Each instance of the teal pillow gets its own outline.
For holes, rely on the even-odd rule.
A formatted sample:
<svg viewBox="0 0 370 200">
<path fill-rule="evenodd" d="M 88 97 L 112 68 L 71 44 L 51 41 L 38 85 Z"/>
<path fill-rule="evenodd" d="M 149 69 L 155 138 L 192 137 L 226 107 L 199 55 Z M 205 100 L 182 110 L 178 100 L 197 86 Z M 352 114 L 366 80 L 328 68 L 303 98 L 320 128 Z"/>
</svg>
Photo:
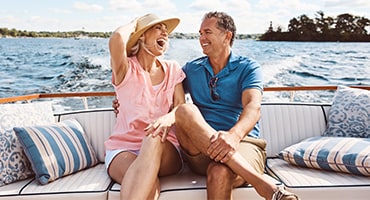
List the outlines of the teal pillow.
<svg viewBox="0 0 370 200">
<path fill-rule="evenodd" d="M 332 105 L 329 111 L 328 121 L 327 128 L 323 135 L 326 136 L 353 137 L 370 138 L 370 91 L 362 89 L 351 88 L 344 86 L 338 86 Z"/>
<path fill-rule="evenodd" d="M 55 124 L 44 126 L 22 127 L 14 127 L 14 130 L 25 151 L 26 155 L 30 161 L 37 180 L 43 185 L 59 178 L 90 167 L 95 166 L 98 162 L 96 155 L 91 145 L 88 141 L 82 127 L 77 120 L 72 119 Z"/>
<path fill-rule="evenodd" d="M 309 138 L 286 148 L 279 153 L 279 157 L 292 164 L 305 167 L 349 173 L 359 175 L 370 176 L 370 138 L 335 137 L 322 137 L 318 136 Z"/>
</svg>

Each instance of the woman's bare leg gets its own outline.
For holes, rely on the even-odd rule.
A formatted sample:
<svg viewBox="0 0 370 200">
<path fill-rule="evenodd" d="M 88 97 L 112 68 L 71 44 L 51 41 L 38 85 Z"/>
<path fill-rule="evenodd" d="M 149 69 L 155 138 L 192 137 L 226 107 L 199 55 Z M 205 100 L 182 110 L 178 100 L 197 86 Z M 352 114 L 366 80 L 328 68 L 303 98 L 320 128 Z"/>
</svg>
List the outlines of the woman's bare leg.
<svg viewBox="0 0 370 200">
<path fill-rule="evenodd" d="M 121 194 L 120 192 L 121 199 L 157 199 L 160 191 L 160 186 L 158 176 L 162 174 L 166 175 L 176 173 L 181 167 L 181 159 L 176 149 L 171 143 L 167 141 L 163 143 L 161 142 L 159 137 L 154 138 L 152 137 L 144 137 L 140 153 L 137 157 L 133 154 L 126 152 L 121 153 L 113 160 L 109 169 L 109 174 L 116 182 L 121 183 Z"/>
</svg>

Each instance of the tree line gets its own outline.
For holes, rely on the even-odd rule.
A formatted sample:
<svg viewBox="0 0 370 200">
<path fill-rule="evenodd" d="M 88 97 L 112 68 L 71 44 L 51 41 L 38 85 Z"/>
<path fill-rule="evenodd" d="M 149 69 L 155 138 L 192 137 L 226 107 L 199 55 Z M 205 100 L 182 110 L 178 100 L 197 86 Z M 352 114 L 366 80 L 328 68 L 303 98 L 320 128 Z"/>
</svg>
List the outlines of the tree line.
<svg viewBox="0 0 370 200">
<path fill-rule="evenodd" d="M 70 38 L 72 37 L 77 38 L 83 37 L 102 38 L 109 38 L 112 33 L 113 32 L 89 32 L 83 31 L 61 32 L 48 32 L 44 31 L 40 32 L 30 31 L 25 31 L 27 30 L 22 31 L 14 29 L 2 28 L 0 28 L 0 37 L 29 37 L 33 38 L 36 37 L 47 37 Z M 198 39 L 200 34 L 196 33 L 185 33 L 173 32 L 175 33 L 171 33 L 170 38 L 183 39 Z M 262 34 L 237 34 L 235 39 L 239 39 L 241 40 L 246 39 L 257 40 L 260 36 Z"/>
<path fill-rule="evenodd" d="M 304 14 L 296 18 L 290 19 L 287 31 L 283 32 L 280 26 L 276 28 L 276 31 L 272 26 L 272 22 L 270 22 L 270 26 L 266 32 L 260 36 L 260 40 L 265 41 L 307 41 L 330 42 L 370 42 L 370 34 L 367 33 L 366 27 L 370 26 L 370 20 L 364 17 L 356 16 L 347 13 L 341 14 L 336 17 L 325 16 L 324 12 L 318 11 L 315 15 L 314 19 L 309 18 L 308 16 Z"/>
</svg>

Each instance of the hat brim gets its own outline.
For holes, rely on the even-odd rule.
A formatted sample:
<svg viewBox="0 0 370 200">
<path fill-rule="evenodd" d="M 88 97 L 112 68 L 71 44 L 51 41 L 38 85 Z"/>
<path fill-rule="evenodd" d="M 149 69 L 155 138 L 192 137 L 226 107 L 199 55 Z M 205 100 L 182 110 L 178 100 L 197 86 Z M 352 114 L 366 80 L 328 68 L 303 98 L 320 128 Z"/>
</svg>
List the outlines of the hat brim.
<svg viewBox="0 0 370 200">
<path fill-rule="evenodd" d="M 135 45 L 142 34 L 147 30 L 153 26 L 157 24 L 162 23 L 166 25 L 167 27 L 168 34 L 169 34 L 176 28 L 180 21 L 180 19 L 178 18 L 170 18 L 166 19 L 161 19 L 155 20 L 148 24 L 140 30 L 137 31 L 132 33 L 130 36 L 126 45 L 126 52 L 128 56 L 132 56 L 130 54 L 131 48 Z"/>
</svg>

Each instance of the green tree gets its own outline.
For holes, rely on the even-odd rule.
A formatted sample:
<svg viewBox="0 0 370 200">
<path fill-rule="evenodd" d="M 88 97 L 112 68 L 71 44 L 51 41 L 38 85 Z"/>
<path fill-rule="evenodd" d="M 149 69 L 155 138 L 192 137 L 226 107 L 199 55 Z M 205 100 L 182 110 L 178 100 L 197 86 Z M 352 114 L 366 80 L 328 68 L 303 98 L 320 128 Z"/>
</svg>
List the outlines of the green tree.
<svg viewBox="0 0 370 200">
<path fill-rule="evenodd" d="M 289 21 L 288 30 L 287 32 L 282 32 L 280 28 L 280 30 L 274 31 L 270 22 L 270 27 L 267 32 L 260 37 L 261 40 L 286 41 L 333 41 L 356 42 L 370 42 L 370 37 L 367 33 L 366 27 L 370 25 L 370 20 L 364 17 L 354 16 L 347 13 L 339 15 L 335 18 L 329 17 L 331 16 L 326 17 L 323 11 L 318 11 L 315 18 L 311 19 L 306 15 L 302 15 Z"/>
<path fill-rule="evenodd" d="M 354 21 L 355 23 L 355 18 L 350 14 L 342 14 L 337 16 L 335 28 L 338 33 L 342 34 L 346 34 L 354 32 L 355 26 L 356 28 Z"/>
<path fill-rule="evenodd" d="M 318 10 L 317 15 L 320 16 L 315 18 L 317 30 L 319 32 L 317 33 L 326 34 L 330 32 L 330 30 L 334 24 L 334 19 L 331 17 L 324 17 L 325 15 L 323 11 L 319 11 Z"/>
<path fill-rule="evenodd" d="M 356 20 L 356 33 L 361 34 L 365 34 L 366 36 L 367 32 L 366 27 L 369 26 L 370 26 L 370 20 L 364 17 L 357 17 Z"/>
</svg>

